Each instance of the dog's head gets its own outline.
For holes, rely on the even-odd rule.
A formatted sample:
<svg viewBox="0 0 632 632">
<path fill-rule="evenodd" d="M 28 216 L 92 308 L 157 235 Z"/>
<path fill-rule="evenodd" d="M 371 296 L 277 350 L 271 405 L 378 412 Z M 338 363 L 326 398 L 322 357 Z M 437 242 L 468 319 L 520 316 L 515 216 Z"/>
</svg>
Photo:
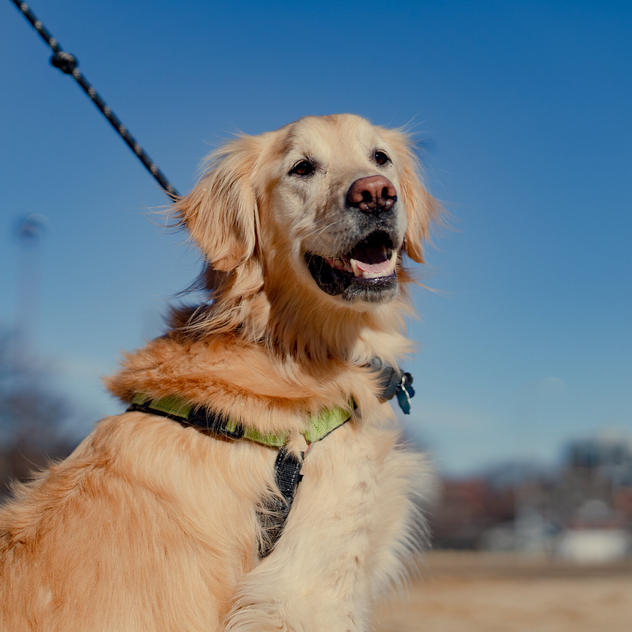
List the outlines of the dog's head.
<svg viewBox="0 0 632 632">
<path fill-rule="evenodd" d="M 243 136 L 229 142 L 209 157 L 209 167 L 193 191 L 176 203 L 176 209 L 204 253 L 216 278 L 225 278 L 256 267 L 263 271 L 260 282 L 273 294 L 282 284 L 286 292 L 300 292 L 359 312 L 393 300 L 397 294 L 402 275 L 402 253 L 422 263 L 422 241 L 427 237 L 428 224 L 437 206 L 419 179 L 417 162 L 408 136 L 403 132 L 375 126 L 355 115 L 335 115 L 322 117 L 306 117 L 276 131 L 256 136 Z"/>
</svg>

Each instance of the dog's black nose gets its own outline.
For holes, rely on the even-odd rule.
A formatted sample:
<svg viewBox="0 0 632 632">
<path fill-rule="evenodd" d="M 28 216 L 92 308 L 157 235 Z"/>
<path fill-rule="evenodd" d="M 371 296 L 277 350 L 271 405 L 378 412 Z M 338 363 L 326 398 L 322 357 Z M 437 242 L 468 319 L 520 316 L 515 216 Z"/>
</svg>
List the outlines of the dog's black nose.
<svg viewBox="0 0 632 632">
<path fill-rule="evenodd" d="M 377 175 L 358 179 L 354 182 L 349 189 L 347 195 L 347 202 L 348 206 L 353 207 L 365 212 L 378 213 L 390 210 L 397 200 L 397 195 L 396 190 L 392 183 L 383 176 Z"/>
</svg>

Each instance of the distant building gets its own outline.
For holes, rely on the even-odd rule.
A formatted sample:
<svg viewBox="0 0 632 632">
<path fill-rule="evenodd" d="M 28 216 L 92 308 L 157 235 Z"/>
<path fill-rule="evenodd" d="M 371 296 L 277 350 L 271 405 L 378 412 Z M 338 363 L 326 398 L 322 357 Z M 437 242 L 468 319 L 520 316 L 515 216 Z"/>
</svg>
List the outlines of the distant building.
<svg viewBox="0 0 632 632">
<path fill-rule="evenodd" d="M 487 550 L 548 554 L 579 562 L 604 562 L 632 555 L 632 443 L 623 439 L 599 438 L 572 442 L 566 449 L 561 467 L 547 471 L 515 463 L 493 468 L 486 475 L 468 478 L 443 480 L 439 501 L 431 514 L 435 547 L 441 548 L 479 548 Z"/>
<path fill-rule="evenodd" d="M 632 446 L 630 442 L 619 439 L 598 438 L 576 441 L 570 444 L 567 449 L 567 467 L 576 470 L 582 469 L 597 473 L 613 485 L 632 486 Z"/>
</svg>

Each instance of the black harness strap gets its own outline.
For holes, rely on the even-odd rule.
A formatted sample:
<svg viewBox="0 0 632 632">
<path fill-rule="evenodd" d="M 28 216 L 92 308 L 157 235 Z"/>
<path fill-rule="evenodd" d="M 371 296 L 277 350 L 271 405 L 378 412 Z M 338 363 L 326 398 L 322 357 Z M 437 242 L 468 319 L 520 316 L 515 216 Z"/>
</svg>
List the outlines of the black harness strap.
<svg viewBox="0 0 632 632">
<path fill-rule="evenodd" d="M 194 427 L 205 434 L 217 435 L 232 439 L 240 439 L 244 433 L 244 427 L 238 424 L 234 429 L 228 428 L 228 417 L 207 407 L 204 407 L 187 416 L 180 415 L 151 407 L 152 400 L 149 400 L 143 403 L 133 403 L 128 407 L 127 412 L 141 412 L 153 415 L 163 416 L 177 422 L 185 427 Z"/>
<path fill-rule="evenodd" d="M 259 547 L 259 556 L 263 559 L 270 554 L 281 535 L 290 512 L 298 486 L 304 476 L 300 474 L 305 454 L 301 453 L 299 458 L 284 447 L 281 447 L 275 461 L 275 481 L 281 495 L 267 495 L 257 513 L 261 527 L 261 539 Z"/>
</svg>

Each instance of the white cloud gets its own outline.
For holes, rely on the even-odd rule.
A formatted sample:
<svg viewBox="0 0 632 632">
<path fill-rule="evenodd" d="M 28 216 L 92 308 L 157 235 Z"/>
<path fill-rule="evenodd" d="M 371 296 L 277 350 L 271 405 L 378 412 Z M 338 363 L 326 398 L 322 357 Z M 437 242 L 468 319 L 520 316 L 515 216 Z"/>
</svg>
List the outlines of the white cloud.
<svg viewBox="0 0 632 632">
<path fill-rule="evenodd" d="M 552 376 L 542 379 L 538 384 L 538 391 L 544 394 L 549 395 L 560 396 L 565 395 L 568 389 L 565 381 L 557 377 Z"/>
</svg>

